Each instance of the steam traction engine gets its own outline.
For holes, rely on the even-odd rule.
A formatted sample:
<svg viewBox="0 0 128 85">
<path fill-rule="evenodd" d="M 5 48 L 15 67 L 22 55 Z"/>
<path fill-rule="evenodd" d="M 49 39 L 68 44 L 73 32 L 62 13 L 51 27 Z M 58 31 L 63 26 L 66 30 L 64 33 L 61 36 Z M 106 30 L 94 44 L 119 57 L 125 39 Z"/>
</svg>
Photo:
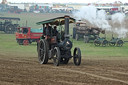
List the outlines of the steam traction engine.
<svg viewBox="0 0 128 85">
<path fill-rule="evenodd" d="M 47 20 L 40 22 L 36 23 L 40 25 L 41 24 L 45 24 L 47 23 L 52 25 L 56 25 L 60 27 L 60 32 L 57 34 L 60 36 L 52 36 L 54 35 L 49 36 L 43 35 L 42 39 L 39 42 L 37 47 L 38 51 L 38 57 L 40 64 L 47 64 L 49 59 L 53 59 L 54 64 L 55 66 L 59 66 L 59 64 L 67 64 L 71 58 L 72 58 L 73 56 L 74 64 L 78 66 L 79 65 L 81 64 L 81 52 L 79 48 L 77 47 L 75 47 L 74 52 L 72 57 L 72 55 L 71 53 L 72 43 L 69 38 L 70 38 L 69 31 L 69 23 L 74 23 L 75 21 L 75 19 L 68 16 L 63 16 L 65 17 L 59 17 L 48 20 Z M 65 27 L 64 32 L 61 28 L 62 26 L 60 25 L 65 25 Z"/>
<path fill-rule="evenodd" d="M 100 33 L 100 32 L 104 34 L 105 32 L 105 31 L 99 28 L 93 27 L 91 27 L 87 26 L 85 22 L 79 21 L 77 22 L 76 22 L 74 27 L 73 30 L 73 38 L 77 40 L 81 39 L 79 38 L 84 38 L 84 42 L 87 43 L 91 40 L 93 40 L 97 39 Z"/>
<path fill-rule="evenodd" d="M 0 21 L 1 19 L 0 24 L 0 31 L 3 31 L 8 34 L 14 34 L 12 33 L 16 32 L 16 28 L 19 27 L 18 21 L 20 21 L 20 18 L 16 18 L 8 17 L 0 17 Z M 13 24 L 12 21 L 16 21 L 16 24 Z"/>
</svg>

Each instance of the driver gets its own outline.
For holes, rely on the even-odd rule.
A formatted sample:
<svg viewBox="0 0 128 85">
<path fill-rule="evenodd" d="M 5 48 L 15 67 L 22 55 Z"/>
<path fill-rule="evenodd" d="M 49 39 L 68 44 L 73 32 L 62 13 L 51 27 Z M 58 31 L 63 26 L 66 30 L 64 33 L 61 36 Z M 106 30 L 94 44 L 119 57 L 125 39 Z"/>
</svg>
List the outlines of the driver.
<svg viewBox="0 0 128 85">
<path fill-rule="evenodd" d="M 43 36 L 44 34 L 46 41 L 47 39 L 48 44 L 48 48 L 51 49 L 50 42 L 50 38 L 52 29 L 51 26 L 50 27 L 48 23 L 47 23 L 45 28 L 43 30 Z"/>
<path fill-rule="evenodd" d="M 57 36 L 58 32 L 57 30 L 57 26 L 54 26 L 53 33 L 52 31 L 53 35 L 53 36 Z"/>
</svg>

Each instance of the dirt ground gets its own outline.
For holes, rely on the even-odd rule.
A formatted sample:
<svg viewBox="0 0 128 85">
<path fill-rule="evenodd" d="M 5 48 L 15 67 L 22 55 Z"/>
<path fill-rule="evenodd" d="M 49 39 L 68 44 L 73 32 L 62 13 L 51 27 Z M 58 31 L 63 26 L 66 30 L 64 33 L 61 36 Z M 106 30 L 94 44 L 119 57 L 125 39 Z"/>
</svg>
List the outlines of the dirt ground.
<svg viewBox="0 0 128 85">
<path fill-rule="evenodd" d="M 123 59 L 119 60 L 118 59 L 114 60 L 109 60 L 93 59 L 82 59 L 82 64 L 79 66 L 74 66 L 72 59 L 70 60 L 69 64 L 65 65 L 61 65 L 58 67 L 54 66 L 51 59 L 47 65 L 42 65 L 38 63 L 37 57 L 32 57 L 28 58 L 24 57 L 12 56 L 12 57 L 8 55 L 0 55 L 0 85 L 128 85 L 128 60 Z"/>
</svg>

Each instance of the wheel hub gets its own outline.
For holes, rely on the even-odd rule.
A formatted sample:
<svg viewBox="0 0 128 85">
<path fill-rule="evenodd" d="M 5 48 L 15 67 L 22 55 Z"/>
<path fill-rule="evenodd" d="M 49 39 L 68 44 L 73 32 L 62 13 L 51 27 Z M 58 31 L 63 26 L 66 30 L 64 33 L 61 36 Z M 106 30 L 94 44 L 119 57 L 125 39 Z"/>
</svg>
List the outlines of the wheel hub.
<svg viewBox="0 0 128 85">
<path fill-rule="evenodd" d="M 29 44 L 29 41 L 28 40 L 24 40 L 23 42 L 23 46 L 24 44 L 25 46 Z"/>
</svg>

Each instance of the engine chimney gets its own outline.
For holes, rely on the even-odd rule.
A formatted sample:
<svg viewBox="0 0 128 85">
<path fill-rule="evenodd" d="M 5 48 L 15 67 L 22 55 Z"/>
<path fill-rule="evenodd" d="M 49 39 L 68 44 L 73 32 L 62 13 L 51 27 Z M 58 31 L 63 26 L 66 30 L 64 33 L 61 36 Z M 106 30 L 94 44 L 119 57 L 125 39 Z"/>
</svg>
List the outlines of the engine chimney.
<svg viewBox="0 0 128 85">
<path fill-rule="evenodd" d="M 65 37 L 68 38 L 70 37 L 68 37 L 69 33 L 69 16 L 67 15 L 63 16 L 65 17 Z"/>
</svg>

